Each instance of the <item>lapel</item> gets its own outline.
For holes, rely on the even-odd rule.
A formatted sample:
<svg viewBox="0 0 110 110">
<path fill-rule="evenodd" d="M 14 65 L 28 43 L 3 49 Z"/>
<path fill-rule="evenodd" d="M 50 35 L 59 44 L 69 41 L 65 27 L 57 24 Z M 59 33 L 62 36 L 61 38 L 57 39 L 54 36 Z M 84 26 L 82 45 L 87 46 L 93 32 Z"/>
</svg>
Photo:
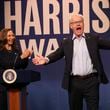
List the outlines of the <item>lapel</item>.
<svg viewBox="0 0 110 110">
<path fill-rule="evenodd" d="M 91 58 L 93 59 L 94 51 L 94 44 L 93 40 L 92 40 L 90 35 L 89 34 L 85 34 L 86 38 L 85 38 L 87 46 L 88 51 Z"/>
<path fill-rule="evenodd" d="M 71 38 L 70 40 L 69 43 L 70 41 L 69 46 L 69 50 L 67 51 L 71 51 L 70 52 L 69 56 L 70 54 L 70 58 L 71 60 L 69 61 L 72 61 L 73 55 L 74 50 L 73 52 L 74 47 L 73 49 L 74 43 L 74 42 Z"/>
</svg>

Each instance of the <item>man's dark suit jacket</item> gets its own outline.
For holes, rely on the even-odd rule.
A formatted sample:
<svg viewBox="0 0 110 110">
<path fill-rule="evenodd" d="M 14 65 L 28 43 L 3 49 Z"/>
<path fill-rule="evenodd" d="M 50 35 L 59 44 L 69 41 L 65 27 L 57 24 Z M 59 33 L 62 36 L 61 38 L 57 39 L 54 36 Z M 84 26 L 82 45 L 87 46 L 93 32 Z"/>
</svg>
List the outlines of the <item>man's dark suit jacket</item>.
<svg viewBox="0 0 110 110">
<path fill-rule="evenodd" d="M 104 84 L 108 83 L 108 80 L 104 71 L 103 66 L 101 61 L 99 49 L 110 49 L 110 41 L 108 40 L 100 39 L 100 38 L 89 34 L 85 34 L 86 38 L 85 36 L 87 46 L 91 60 L 93 64 L 93 68 L 97 70 L 98 74 L 98 78 L 99 82 Z M 67 39 L 63 40 L 61 44 L 57 50 L 48 56 L 47 56 L 49 59 L 49 63 L 52 63 L 58 60 L 63 57 L 65 58 L 65 69 L 62 83 L 62 87 L 65 89 L 69 89 L 69 83 L 70 75 L 72 71 L 72 58 L 74 61 L 73 56 L 74 51 L 73 48 L 74 44 L 74 40 L 70 39 Z"/>
</svg>

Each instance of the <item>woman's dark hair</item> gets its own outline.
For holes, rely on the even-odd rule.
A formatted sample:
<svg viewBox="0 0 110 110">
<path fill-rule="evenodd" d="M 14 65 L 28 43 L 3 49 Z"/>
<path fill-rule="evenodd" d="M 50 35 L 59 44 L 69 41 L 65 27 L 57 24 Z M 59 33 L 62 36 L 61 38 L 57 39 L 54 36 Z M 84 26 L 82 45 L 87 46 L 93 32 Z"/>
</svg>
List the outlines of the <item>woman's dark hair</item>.
<svg viewBox="0 0 110 110">
<path fill-rule="evenodd" d="M 7 34 L 10 30 L 11 31 L 13 30 L 9 28 L 5 28 L 1 30 L 0 33 L 0 50 L 6 50 L 5 45 L 7 42 Z M 12 50 L 17 50 L 16 42 L 14 41 L 12 46 Z"/>
</svg>

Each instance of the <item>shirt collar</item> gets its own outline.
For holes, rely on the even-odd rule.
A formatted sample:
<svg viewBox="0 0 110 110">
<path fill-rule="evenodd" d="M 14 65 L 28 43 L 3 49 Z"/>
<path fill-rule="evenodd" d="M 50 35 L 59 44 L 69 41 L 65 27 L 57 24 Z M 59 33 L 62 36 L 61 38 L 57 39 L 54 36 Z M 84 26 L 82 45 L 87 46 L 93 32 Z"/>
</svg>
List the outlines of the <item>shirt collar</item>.
<svg viewBox="0 0 110 110">
<path fill-rule="evenodd" d="M 76 35 L 74 33 L 72 39 L 72 40 L 76 39 Z M 81 37 L 85 38 L 86 37 L 84 32 Z"/>
</svg>

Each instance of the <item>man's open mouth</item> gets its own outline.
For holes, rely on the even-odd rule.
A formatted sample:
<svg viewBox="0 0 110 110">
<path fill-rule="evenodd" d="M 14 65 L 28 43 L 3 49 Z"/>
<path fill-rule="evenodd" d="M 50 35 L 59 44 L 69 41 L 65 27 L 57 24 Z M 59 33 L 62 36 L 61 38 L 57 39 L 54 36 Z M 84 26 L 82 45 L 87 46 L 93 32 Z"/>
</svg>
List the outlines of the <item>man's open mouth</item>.
<svg viewBox="0 0 110 110">
<path fill-rule="evenodd" d="M 77 27 L 79 28 L 76 28 L 76 30 L 81 30 L 81 27 Z"/>
</svg>

